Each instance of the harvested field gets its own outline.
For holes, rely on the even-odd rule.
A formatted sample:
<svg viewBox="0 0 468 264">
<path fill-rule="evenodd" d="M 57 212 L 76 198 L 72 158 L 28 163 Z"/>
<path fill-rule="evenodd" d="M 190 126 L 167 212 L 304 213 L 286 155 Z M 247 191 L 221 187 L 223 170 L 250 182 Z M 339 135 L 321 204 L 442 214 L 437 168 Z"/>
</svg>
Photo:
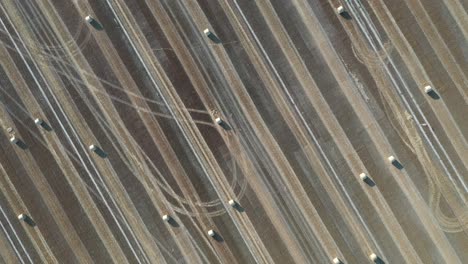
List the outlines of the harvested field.
<svg viewBox="0 0 468 264">
<path fill-rule="evenodd" d="M 344 263 L 465 263 L 468 258 L 468 87 L 468 3 L 463 0 L 261 0 L 72 0 L 5 0 L 0 2 L 0 263 L 331 263 L 336 256 Z M 343 4 L 344 13 L 338 14 L 336 8 Z M 23 221 L 18 219 L 19 213 L 29 216 Z M 89 15 L 95 20 L 89 24 L 84 18 Z M 374 261 L 369 258 L 372 253 L 379 257 Z"/>
</svg>

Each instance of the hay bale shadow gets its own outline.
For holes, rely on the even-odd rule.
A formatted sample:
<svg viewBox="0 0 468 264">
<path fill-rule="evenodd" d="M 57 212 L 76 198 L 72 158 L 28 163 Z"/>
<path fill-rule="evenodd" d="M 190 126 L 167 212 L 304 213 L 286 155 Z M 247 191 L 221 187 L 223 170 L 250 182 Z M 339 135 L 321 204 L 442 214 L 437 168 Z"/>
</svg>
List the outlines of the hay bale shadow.
<svg viewBox="0 0 468 264">
<path fill-rule="evenodd" d="M 243 213 L 241 212 L 245 212 L 245 210 L 239 203 L 235 202 L 235 203 L 232 207 L 237 211 Z"/>
<path fill-rule="evenodd" d="M 94 28 L 99 31 L 105 30 L 104 29 L 103 25 L 99 22 L 93 19 L 93 20 L 89 22 L 93 27 Z"/>
<path fill-rule="evenodd" d="M 340 12 L 340 16 L 341 16 L 347 20 L 351 20 L 352 18 L 349 12 L 345 11 L 344 10 L 341 14 Z"/>
<path fill-rule="evenodd" d="M 220 121 L 218 124 L 225 130 L 228 131 L 232 130 L 232 128 L 229 124 L 224 121 Z"/>
<path fill-rule="evenodd" d="M 376 264 L 385 264 L 385 263 L 380 257 L 376 257 L 378 258 L 373 262 Z"/>
<path fill-rule="evenodd" d="M 28 145 L 23 141 L 19 139 L 18 140 L 15 144 L 19 147 L 24 150 L 28 149 Z"/>
<path fill-rule="evenodd" d="M 214 236 L 213 237 L 214 240 L 220 243 L 223 243 L 224 241 L 223 237 L 216 232 Z"/>
<path fill-rule="evenodd" d="M 368 177 L 362 181 L 366 182 L 365 183 L 371 187 L 374 187 L 376 185 L 374 181 L 369 177 Z"/>
<path fill-rule="evenodd" d="M 36 227 L 37 225 L 35 221 L 30 217 L 26 215 L 23 221 L 27 224 L 32 227 Z"/>
<path fill-rule="evenodd" d="M 392 163 L 393 166 L 400 170 L 402 170 L 404 168 L 402 164 L 397 160 L 394 160 Z"/>
<path fill-rule="evenodd" d="M 214 33 L 210 32 L 207 36 L 208 38 L 214 42 L 214 43 L 219 44 L 221 43 L 221 41 Z"/>
<path fill-rule="evenodd" d="M 107 158 L 108 156 L 108 154 L 100 148 L 98 146 L 94 152 L 99 156 L 102 158 Z"/>
<path fill-rule="evenodd" d="M 431 98 L 435 100 L 439 100 L 440 98 L 439 94 L 434 90 L 431 91 L 427 93 Z"/>
<path fill-rule="evenodd" d="M 174 218 L 170 217 L 168 221 L 168 224 L 174 227 L 180 227 L 180 226 Z"/>
<path fill-rule="evenodd" d="M 40 125 L 42 128 L 49 132 L 53 130 L 51 126 L 47 123 L 44 121 L 42 121 L 42 123 Z"/>
</svg>

